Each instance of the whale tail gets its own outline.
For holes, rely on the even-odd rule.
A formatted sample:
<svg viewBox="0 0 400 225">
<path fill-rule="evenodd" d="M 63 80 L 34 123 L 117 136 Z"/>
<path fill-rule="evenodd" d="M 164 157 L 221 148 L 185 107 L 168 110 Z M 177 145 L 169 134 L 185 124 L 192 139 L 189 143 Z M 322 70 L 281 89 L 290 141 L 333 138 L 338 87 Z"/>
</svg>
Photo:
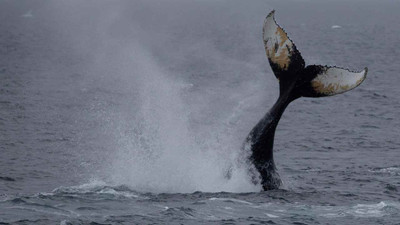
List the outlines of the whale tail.
<svg viewBox="0 0 400 225">
<path fill-rule="evenodd" d="M 368 70 L 367 68 L 359 72 L 354 72 L 344 68 L 316 65 L 310 65 L 305 68 L 305 62 L 297 48 L 287 34 L 276 22 L 274 18 L 274 10 L 265 18 L 263 29 L 263 38 L 266 54 L 272 69 L 276 77 L 280 83 L 280 93 L 282 94 L 289 91 L 293 91 L 292 96 L 293 99 L 300 97 L 319 97 L 330 96 L 346 92 L 360 85 L 365 78 Z"/>
<path fill-rule="evenodd" d="M 251 152 L 249 159 L 257 171 L 261 179 L 257 179 L 257 175 L 252 168 L 249 172 L 255 184 L 260 180 L 264 190 L 277 189 L 281 185 L 281 181 L 275 167 L 273 156 L 273 146 L 275 130 L 284 111 L 290 102 L 301 97 L 319 97 L 330 96 L 346 92 L 358 86 L 366 78 L 367 68 L 359 72 L 354 72 L 346 69 L 335 67 L 316 65 L 310 65 L 305 68 L 305 63 L 300 53 L 295 45 L 290 39 L 287 34 L 276 22 L 274 18 L 274 10 L 266 17 L 263 28 L 263 38 L 266 54 L 272 69 L 276 77 L 279 81 L 280 89 L 280 94 L 278 99 L 271 109 L 258 123 L 252 130 L 246 139 L 245 146 L 250 146 Z"/>
</svg>

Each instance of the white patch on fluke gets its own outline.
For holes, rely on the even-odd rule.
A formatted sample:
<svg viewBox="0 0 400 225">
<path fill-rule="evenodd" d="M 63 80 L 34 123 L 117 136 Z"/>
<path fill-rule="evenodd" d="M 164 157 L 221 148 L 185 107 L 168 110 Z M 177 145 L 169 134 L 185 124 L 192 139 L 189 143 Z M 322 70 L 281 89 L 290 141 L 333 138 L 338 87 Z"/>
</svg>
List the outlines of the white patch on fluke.
<svg viewBox="0 0 400 225">
<path fill-rule="evenodd" d="M 311 83 L 312 86 L 316 92 L 326 95 L 333 95 L 343 93 L 352 89 L 358 86 L 366 77 L 367 72 L 367 68 L 360 72 L 352 72 L 348 70 L 343 69 L 334 67 L 325 69 L 323 73 L 317 75 L 317 77 L 312 80 Z"/>
<path fill-rule="evenodd" d="M 277 25 L 274 19 L 274 11 L 272 11 L 267 17 L 264 22 L 263 31 L 263 38 L 266 52 L 268 59 L 278 65 L 281 69 L 286 70 L 288 69 L 290 62 L 290 57 L 293 51 L 293 44 L 283 29 Z"/>
</svg>

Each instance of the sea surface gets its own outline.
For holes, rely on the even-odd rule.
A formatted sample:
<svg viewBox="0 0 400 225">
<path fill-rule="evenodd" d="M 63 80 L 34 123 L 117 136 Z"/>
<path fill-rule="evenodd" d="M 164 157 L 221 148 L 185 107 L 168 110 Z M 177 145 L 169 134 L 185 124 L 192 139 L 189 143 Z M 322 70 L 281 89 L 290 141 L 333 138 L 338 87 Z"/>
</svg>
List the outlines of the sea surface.
<svg viewBox="0 0 400 225">
<path fill-rule="evenodd" d="M 299 0 L 295 1 L 183 0 L 125 0 L 50 1 L 40 0 L 0 0 L 0 224 L 330 224 L 400 224 L 400 0 L 372 1 Z M 369 67 L 367 78 L 357 89 L 334 97 L 298 99 L 288 107 L 279 124 L 275 140 L 275 161 L 284 186 L 280 189 L 265 192 L 251 182 L 243 162 L 241 147 L 249 131 L 274 103 L 278 95 L 278 84 L 266 59 L 261 35 L 264 18 L 272 9 L 276 9 L 275 18 L 296 44 L 307 64 L 335 65 L 357 71 Z M 231 171 L 231 179 L 226 178 L 227 171 Z"/>
</svg>

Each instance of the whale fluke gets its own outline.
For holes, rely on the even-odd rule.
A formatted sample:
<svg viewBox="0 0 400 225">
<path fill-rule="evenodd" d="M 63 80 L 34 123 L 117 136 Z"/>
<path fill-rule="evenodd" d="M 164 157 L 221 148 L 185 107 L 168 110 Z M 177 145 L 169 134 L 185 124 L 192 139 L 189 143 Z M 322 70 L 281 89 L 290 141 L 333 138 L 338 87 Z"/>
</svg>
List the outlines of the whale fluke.
<svg viewBox="0 0 400 225">
<path fill-rule="evenodd" d="M 364 80 L 368 71 L 368 68 L 364 68 L 364 70 L 359 72 L 353 72 L 347 69 L 340 68 L 336 67 L 323 66 L 317 65 L 310 65 L 305 68 L 302 72 L 301 78 L 305 81 L 299 89 L 303 97 L 319 97 L 330 96 L 343 93 L 347 91 L 351 90 L 360 85 Z"/>
<path fill-rule="evenodd" d="M 289 103 L 298 98 L 303 97 L 322 97 L 336 95 L 353 89 L 362 83 L 366 77 L 368 69 L 366 67 L 363 71 L 355 72 L 334 66 L 310 65 L 305 68 L 305 62 L 297 48 L 287 34 L 276 22 L 274 17 L 275 11 L 269 13 L 264 22 L 263 31 L 263 41 L 267 57 L 273 72 L 279 81 L 280 91 L 278 100 L 270 110 L 258 123 L 251 131 L 247 137 L 244 146 L 249 146 L 251 153 L 248 160 L 253 164 L 258 173 L 250 169 L 251 174 L 255 183 L 261 181 L 264 190 L 277 189 L 282 183 L 276 170 L 273 157 L 273 146 L 275 130 L 282 115 Z M 260 179 L 256 177 L 259 173 Z"/>
<path fill-rule="evenodd" d="M 292 80 L 296 78 L 297 72 L 303 69 L 305 65 L 304 59 L 302 57 L 300 53 L 295 45 L 288 36 L 286 32 L 275 22 L 274 15 L 275 11 L 272 11 L 266 18 L 264 22 L 263 31 L 263 38 L 266 54 L 272 69 L 276 77 L 279 81 L 283 81 Z"/>
</svg>

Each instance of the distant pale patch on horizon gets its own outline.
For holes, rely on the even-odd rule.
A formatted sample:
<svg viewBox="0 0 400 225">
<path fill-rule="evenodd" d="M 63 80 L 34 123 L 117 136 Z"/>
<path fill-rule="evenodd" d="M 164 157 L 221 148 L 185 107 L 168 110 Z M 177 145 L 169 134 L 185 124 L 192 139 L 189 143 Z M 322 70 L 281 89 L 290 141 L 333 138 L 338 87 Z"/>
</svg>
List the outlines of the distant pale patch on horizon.
<svg viewBox="0 0 400 225">
<path fill-rule="evenodd" d="M 29 11 L 22 15 L 21 16 L 25 18 L 29 18 L 33 17 L 32 12 L 32 10 L 29 10 Z"/>
<path fill-rule="evenodd" d="M 334 25 L 330 27 L 333 29 L 338 29 L 343 28 L 339 25 Z"/>
</svg>

